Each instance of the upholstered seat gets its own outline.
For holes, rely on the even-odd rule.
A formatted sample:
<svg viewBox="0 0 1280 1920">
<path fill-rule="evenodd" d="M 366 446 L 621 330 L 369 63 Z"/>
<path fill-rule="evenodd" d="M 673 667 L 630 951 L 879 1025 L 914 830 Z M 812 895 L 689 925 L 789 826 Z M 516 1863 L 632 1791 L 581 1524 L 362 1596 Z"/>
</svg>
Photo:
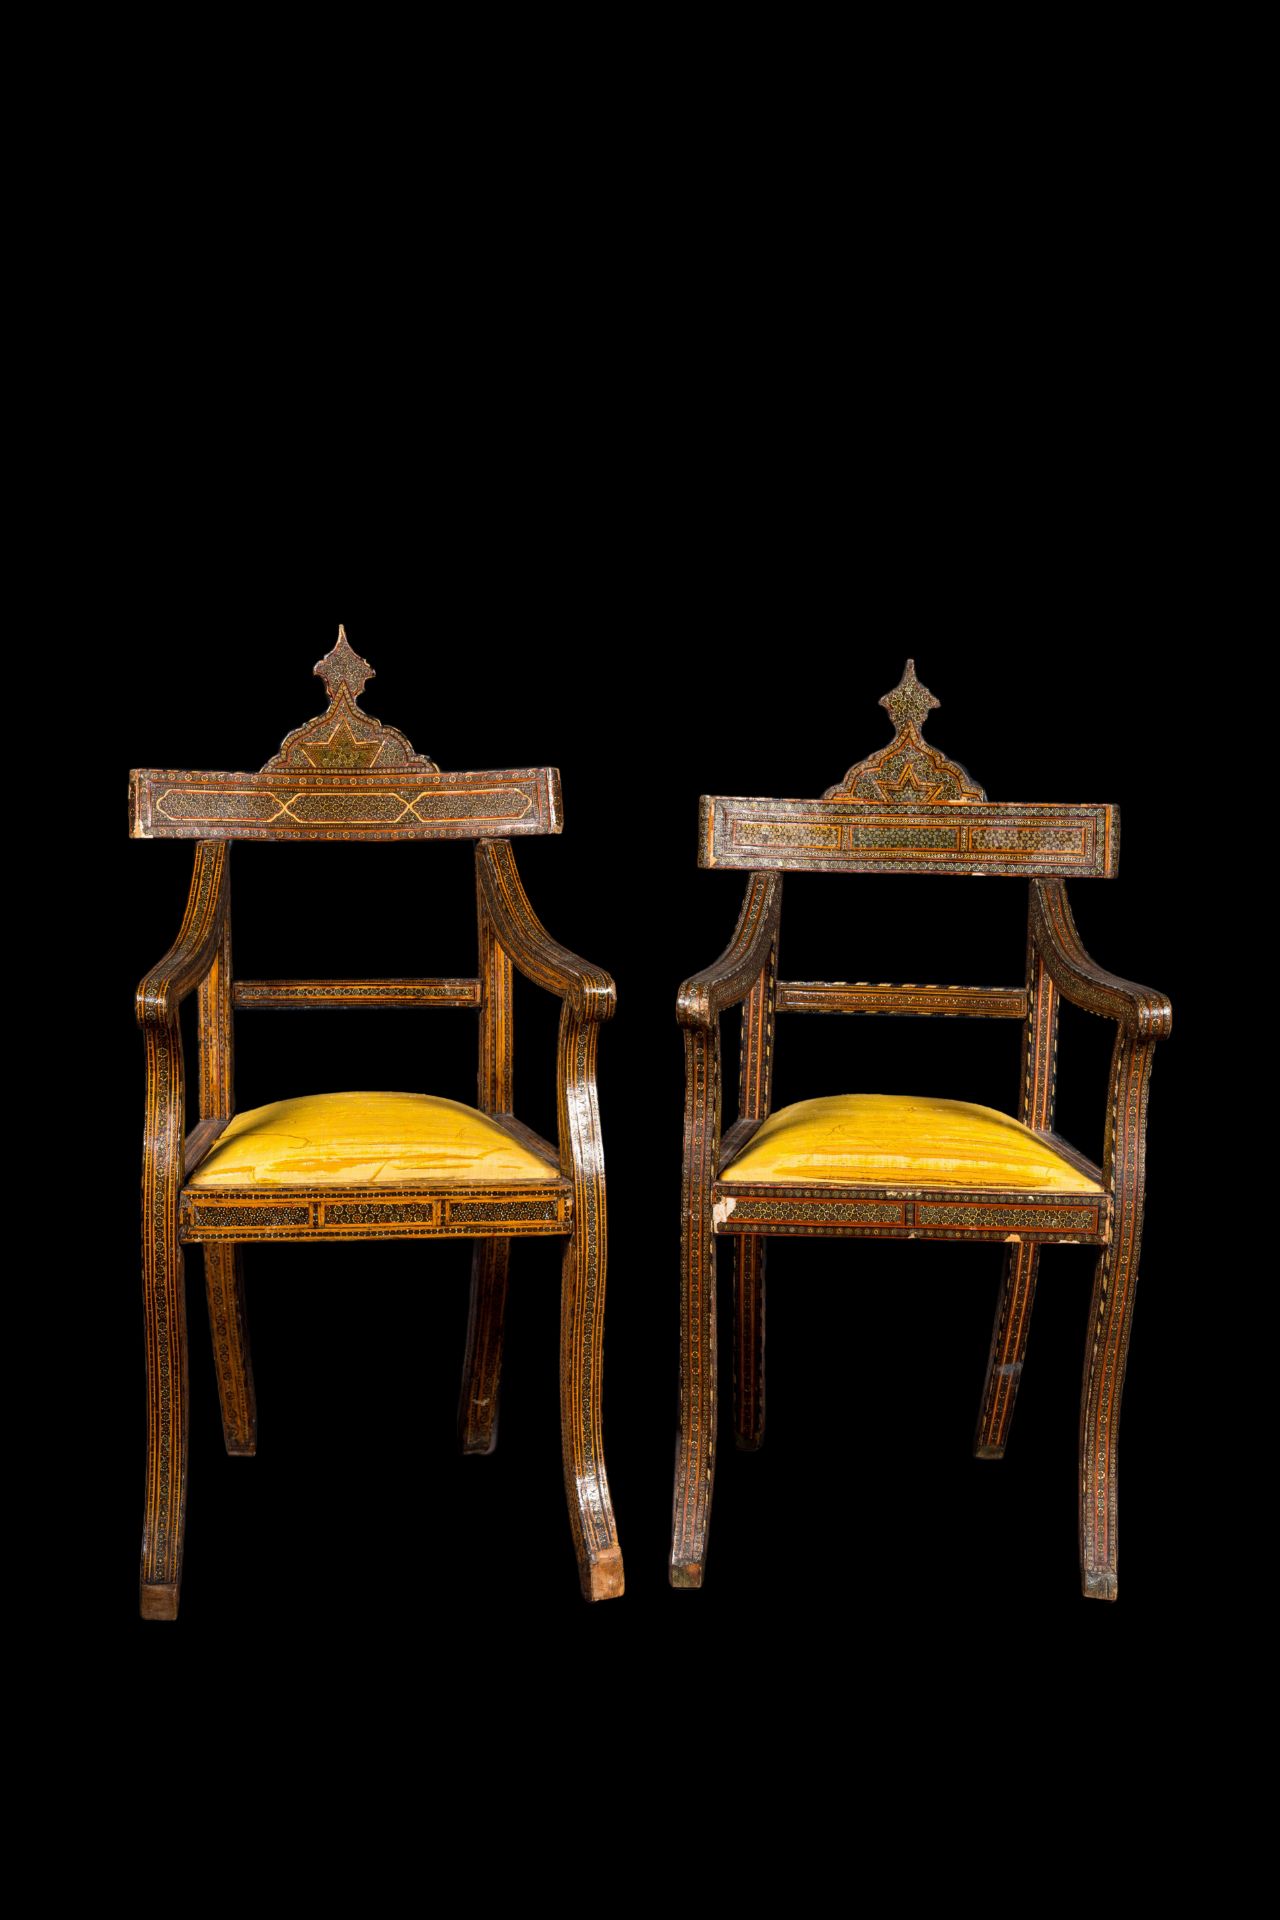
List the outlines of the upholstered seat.
<svg viewBox="0 0 1280 1920">
<path fill-rule="evenodd" d="M 395 1183 L 495 1183 L 556 1178 L 557 1169 L 516 1140 L 489 1115 L 451 1099 L 407 1092 L 347 1092 L 310 1095 L 278 1101 L 237 1114 L 186 1184 L 193 1188 L 381 1185 Z"/>
<path fill-rule="evenodd" d="M 1007 1114 L 970 1102 L 909 1095 L 848 1094 L 804 1100 L 772 1113 L 721 1176 L 723 1182 L 902 1184 L 924 1188 L 1009 1188 L 1024 1192 L 1102 1192 L 1099 1182 L 1077 1168 L 1038 1134 Z"/>
</svg>

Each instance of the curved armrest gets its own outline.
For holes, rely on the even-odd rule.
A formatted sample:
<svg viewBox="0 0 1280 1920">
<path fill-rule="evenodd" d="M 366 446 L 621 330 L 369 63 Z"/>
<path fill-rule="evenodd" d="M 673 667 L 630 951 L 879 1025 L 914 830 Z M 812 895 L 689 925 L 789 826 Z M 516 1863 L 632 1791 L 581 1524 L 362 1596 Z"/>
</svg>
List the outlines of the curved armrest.
<svg viewBox="0 0 1280 1920">
<path fill-rule="evenodd" d="M 501 944 L 521 972 L 562 999 L 579 1018 L 599 1022 L 612 1016 L 616 1003 L 616 989 L 611 976 L 555 942 L 542 926 L 523 888 L 510 844 L 505 841 L 479 841 L 477 867 L 481 895 Z"/>
<path fill-rule="evenodd" d="M 781 903 L 781 875 L 775 872 L 753 874 L 732 940 L 718 960 L 710 967 L 684 981 L 677 998 L 677 1021 L 684 1026 L 710 1026 L 720 1013 L 744 1000 L 766 963 L 777 930 Z"/>
<path fill-rule="evenodd" d="M 1049 973 L 1064 998 L 1083 1009 L 1114 1020 L 1138 1040 L 1151 1041 L 1167 1037 L 1171 1029 L 1172 1007 L 1166 995 L 1109 973 L 1098 966 L 1084 950 L 1061 880 L 1032 880 L 1032 931 Z"/>
<path fill-rule="evenodd" d="M 170 1024 L 182 999 L 206 977 L 218 955 L 226 907 L 226 842 L 201 841 L 197 846 L 192 880 L 181 929 L 170 951 L 145 975 L 135 994 L 136 1017 L 141 1027 Z"/>
</svg>

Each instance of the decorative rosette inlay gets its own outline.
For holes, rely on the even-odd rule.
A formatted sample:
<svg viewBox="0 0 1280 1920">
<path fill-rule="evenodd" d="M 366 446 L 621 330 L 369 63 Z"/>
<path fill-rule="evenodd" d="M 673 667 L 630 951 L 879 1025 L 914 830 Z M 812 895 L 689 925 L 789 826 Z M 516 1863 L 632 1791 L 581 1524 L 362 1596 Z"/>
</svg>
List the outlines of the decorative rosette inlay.
<svg viewBox="0 0 1280 1920">
<path fill-rule="evenodd" d="M 984 790 L 975 783 L 963 767 L 923 741 L 921 729 L 929 713 L 941 703 L 916 677 L 913 659 L 908 659 L 899 685 L 881 698 L 879 704 L 887 709 L 894 726 L 894 736 L 886 747 L 850 768 L 843 781 L 825 791 L 824 799 L 874 804 L 976 802 L 987 799 Z"/>
</svg>

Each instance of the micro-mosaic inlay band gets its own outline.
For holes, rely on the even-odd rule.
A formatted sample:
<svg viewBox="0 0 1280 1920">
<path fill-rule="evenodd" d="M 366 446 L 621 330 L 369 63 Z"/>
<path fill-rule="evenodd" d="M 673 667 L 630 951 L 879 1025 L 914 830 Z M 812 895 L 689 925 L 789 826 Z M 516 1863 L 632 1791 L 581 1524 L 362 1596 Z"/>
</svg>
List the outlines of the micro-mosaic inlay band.
<svg viewBox="0 0 1280 1920">
<path fill-rule="evenodd" d="M 135 770 L 130 777 L 130 830 L 133 837 L 309 839 L 472 838 L 561 831 L 559 773 L 551 768 L 449 773 L 415 749 L 406 735 L 363 711 L 359 697 L 375 670 L 353 650 L 341 626 L 335 646 L 313 668 L 329 695 L 325 712 L 287 734 L 280 748 L 258 772 L 242 774 L 183 770 Z"/>
</svg>

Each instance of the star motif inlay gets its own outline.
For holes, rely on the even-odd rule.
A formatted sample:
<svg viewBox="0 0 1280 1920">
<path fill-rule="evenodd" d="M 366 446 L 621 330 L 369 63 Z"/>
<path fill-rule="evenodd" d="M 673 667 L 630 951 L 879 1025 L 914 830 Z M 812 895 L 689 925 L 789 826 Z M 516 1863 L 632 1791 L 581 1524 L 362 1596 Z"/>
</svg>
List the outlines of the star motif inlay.
<svg viewBox="0 0 1280 1920">
<path fill-rule="evenodd" d="M 888 711 L 897 732 L 909 726 L 918 730 L 923 724 L 928 712 L 939 707 L 941 703 L 916 677 L 913 659 L 908 658 L 899 686 L 880 698 L 879 704 Z"/>
<path fill-rule="evenodd" d="M 878 776 L 875 781 L 886 802 L 913 798 L 922 802 L 935 802 L 942 794 L 944 782 L 922 780 L 913 764 L 908 761 L 898 778 L 893 781 Z M 906 794 L 908 785 L 915 790 L 914 797 Z"/>
<path fill-rule="evenodd" d="M 362 742 L 352 734 L 349 722 L 342 720 L 327 741 L 303 745 L 302 751 L 313 767 L 329 769 L 345 769 L 368 768 L 374 765 L 381 750 L 381 742 Z"/>
<path fill-rule="evenodd" d="M 328 654 L 316 664 L 312 671 L 324 681 L 331 703 L 336 699 L 340 687 L 345 686 L 353 698 L 357 700 L 366 683 L 375 676 L 375 670 L 352 649 L 347 639 L 344 627 L 340 625 L 337 642 Z"/>
</svg>

